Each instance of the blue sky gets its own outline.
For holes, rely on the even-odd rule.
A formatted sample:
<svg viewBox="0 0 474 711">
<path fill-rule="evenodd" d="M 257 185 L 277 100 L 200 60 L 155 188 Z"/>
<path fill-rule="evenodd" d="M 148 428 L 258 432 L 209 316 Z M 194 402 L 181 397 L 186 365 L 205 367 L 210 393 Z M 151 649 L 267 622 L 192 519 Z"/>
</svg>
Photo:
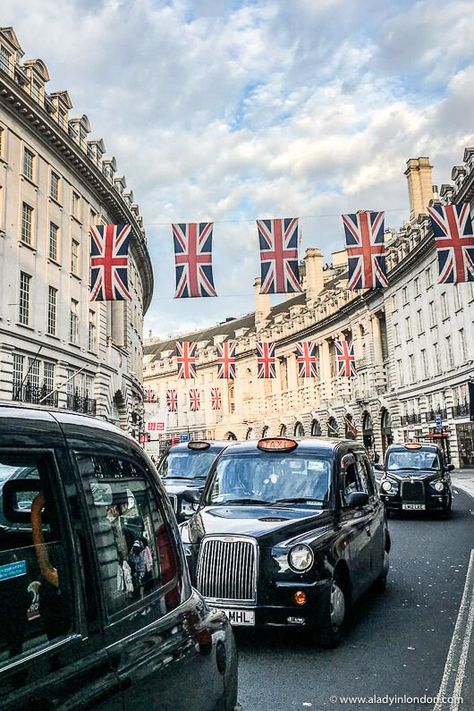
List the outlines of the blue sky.
<svg viewBox="0 0 474 711">
<path fill-rule="evenodd" d="M 75 105 L 71 114 L 87 114 L 94 130 L 90 137 L 103 137 L 109 154 L 116 156 L 119 172 L 124 174 L 142 211 L 155 273 L 155 295 L 144 326 L 162 337 L 253 310 L 253 281 L 259 270 L 255 218 L 302 216 L 303 247 L 320 246 L 329 260 L 330 251 L 344 246 L 340 213 L 360 209 L 386 209 L 386 227 L 397 227 L 409 214 L 404 169 L 407 159 L 428 154 L 434 167 L 434 183 L 449 182 L 452 164 L 461 163 L 464 146 L 474 142 L 474 62 L 471 29 L 474 25 L 474 3 L 470 0 L 389 1 L 377 0 L 174 0 L 70 0 L 29 0 L 27 7 L 14 0 L 2 0 L 2 24 L 14 26 L 27 58 L 41 57 L 52 75 L 48 90 L 68 89 Z M 171 222 L 214 220 L 215 281 L 220 298 L 175 301 Z"/>
</svg>

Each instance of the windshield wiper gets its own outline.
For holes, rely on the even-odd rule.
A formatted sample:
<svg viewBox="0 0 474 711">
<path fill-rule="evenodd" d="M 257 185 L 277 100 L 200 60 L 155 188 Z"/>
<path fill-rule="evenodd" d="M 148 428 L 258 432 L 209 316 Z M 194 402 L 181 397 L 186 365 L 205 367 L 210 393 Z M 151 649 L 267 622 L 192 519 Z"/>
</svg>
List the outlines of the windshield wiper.
<svg viewBox="0 0 474 711">
<path fill-rule="evenodd" d="M 268 505 L 272 503 L 272 502 L 259 499 L 247 498 L 237 498 L 233 499 L 229 499 L 218 503 L 227 504 L 255 504 Z"/>
<path fill-rule="evenodd" d="M 307 503 L 309 502 L 324 503 L 324 499 L 317 498 L 313 497 L 290 497 L 288 498 L 276 499 L 273 503 L 277 504 L 284 503 Z"/>
<path fill-rule="evenodd" d="M 391 472 L 406 471 L 419 471 L 423 470 L 417 467 L 401 467 L 398 469 L 390 469 L 389 467 L 387 471 Z"/>
</svg>

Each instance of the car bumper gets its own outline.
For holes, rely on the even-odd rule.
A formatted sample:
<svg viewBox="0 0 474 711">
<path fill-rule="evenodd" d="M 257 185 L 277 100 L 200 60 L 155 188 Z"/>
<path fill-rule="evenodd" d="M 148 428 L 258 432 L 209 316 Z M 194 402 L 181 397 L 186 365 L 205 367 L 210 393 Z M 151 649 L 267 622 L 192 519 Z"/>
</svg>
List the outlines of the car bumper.
<svg viewBox="0 0 474 711">
<path fill-rule="evenodd" d="M 388 511 L 400 512 L 406 510 L 442 511 L 449 503 L 449 492 L 424 497 L 426 498 L 422 501 L 408 501 L 403 499 L 399 496 L 392 496 L 381 493 L 381 499 Z M 417 507 L 421 506 L 424 508 L 411 508 L 413 506 Z M 410 508 L 404 509 L 404 505 L 406 505 Z"/>
</svg>

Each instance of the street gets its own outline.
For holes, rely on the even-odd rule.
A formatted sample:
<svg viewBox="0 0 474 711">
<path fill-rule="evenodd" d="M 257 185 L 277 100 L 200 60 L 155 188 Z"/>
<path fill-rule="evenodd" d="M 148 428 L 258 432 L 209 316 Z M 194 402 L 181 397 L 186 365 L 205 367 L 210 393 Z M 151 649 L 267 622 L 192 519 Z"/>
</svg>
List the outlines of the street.
<svg viewBox="0 0 474 711">
<path fill-rule="evenodd" d="M 444 677 L 444 695 L 452 696 L 456 676 L 456 691 L 464 699 L 458 708 L 474 708 L 474 690 L 471 678 L 474 659 L 473 639 L 469 647 L 468 630 L 461 619 L 459 623 L 460 635 L 456 649 L 451 644 L 465 585 L 471 550 L 474 546 L 474 499 L 455 486 L 452 518 L 448 521 L 421 515 L 405 516 L 388 521 L 392 538 L 391 567 L 386 593 L 369 592 L 352 610 L 346 637 L 339 648 L 327 652 L 314 648 L 293 630 L 269 630 L 253 633 L 237 629 L 239 655 L 239 699 L 245 711 L 266 711 L 310 708 L 314 710 L 353 708 L 433 709 L 435 703 L 410 703 L 410 697 L 433 697 L 437 695 Z M 449 651 L 455 661 L 461 648 L 466 677 L 457 672 L 460 665 L 456 663 L 450 675 L 444 672 Z M 375 703 L 374 698 L 388 696 L 405 697 L 406 703 L 390 701 Z M 366 701 L 345 701 L 340 697 L 366 697 Z M 464 596 L 472 609 L 472 587 L 468 599 Z M 453 709 L 458 707 L 446 704 L 439 708 Z"/>
</svg>

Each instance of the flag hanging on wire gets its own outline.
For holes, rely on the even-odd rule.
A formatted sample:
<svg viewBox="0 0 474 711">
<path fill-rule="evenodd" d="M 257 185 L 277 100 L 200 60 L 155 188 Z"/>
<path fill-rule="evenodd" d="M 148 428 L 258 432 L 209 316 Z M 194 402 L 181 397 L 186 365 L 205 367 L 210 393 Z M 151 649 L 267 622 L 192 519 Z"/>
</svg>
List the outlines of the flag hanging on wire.
<svg viewBox="0 0 474 711">
<path fill-rule="evenodd" d="M 184 341 L 182 342 L 176 342 L 178 371 L 178 378 L 187 379 L 196 379 L 196 364 L 197 360 L 196 353 L 196 343 Z"/>
<path fill-rule="evenodd" d="M 217 377 L 220 379 L 236 379 L 236 359 L 235 357 L 236 341 L 232 340 L 227 340 L 222 343 L 217 343 L 217 354 L 218 372 Z"/>
<path fill-rule="evenodd" d="M 212 241 L 213 223 L 188 223 L 186 224 L 172 224 L 175 257 L 176 285 L 175 298 L 212 297 L 217 295 L 214 286 L 212 264 Z"/>
<path fill-rule="evenodd" d="M 276 374 L 275 343 L 261 342 L 256 344 L 257 350 L 258 378 L 262 379 L 275 378 Z"/>
<path fill-rule="evenodd" d="M 341 340 L 335 340 L 335 346 L 337 354 L 337 359 L 339 367 L 339 377 L 352 377 L 357 375 L 353 345 L 353 341 Z"/>
<path fill-rule="evenodd" d="M 121 224 L 117 225 L 90 225 L 90 265 L 91 301 L 97 301 L 130 300 L 131 296 L 128 289 L 129 246 L 130 225 Z"/>
<path fill-rule="evenodd" d="M 297 353 L 296 358 L 298 365 L 300 378 L 316 378 L 318 374 L 317 369 L 318 364 L 316 351 L 317 347 L 316 343 L 312 342 L 299 342 L 297 345 Z"/>
<path fill-rule="evenodd" d="M 301 292 L 302 288 L 299 282 L 298 253 L 298 218 L 293 218 L 257 220 L 257 225 L 260 249 L 261 275 L 261 286 L 260 293 L 284 293 Z"/>
<path fill-rule="evenodd" d="M 358 431 L 355 425 L 353 423 L 351 418 L 350 420 L 348 415 L 344 415 L 344 421 L 346 432 L 346 436 L 352 439 L 356 439 L 358 435 Z"/>
<path fill-rule="evenodd" d="M 177 408 L 178 402 L 177 393 L 176 389 L 168 389 L 166 393 L 166 397 L 167 405 L 168 412 L 177 412 Z"/>
<path fill-rule="evenodd" d="M 342 214 L 348 259 L 348 289 L 374 289 L 388 286 L 388 281 L 386 273 L 386 250 L 384 240 L 384 212 L 360 211 L 356 214 Z"/>
<path fill-rule="evenodd" d="M 212 387 L 211 390 L 211 399 L 212 409 L 215 411 L 220 410 L 222 409 L 222 405 L 221 394 L 220 389 L 217 387 Z"/>
<path fill-rule="evenodd" d="M 145 396 L 144 401 L 147 403 L 157 403 L 158 401 L 158 396 L 156 392 L 152 389 L 147 389 L 145 392 Z"/>
<path fill-rule="evenodd" d="M 190 412 L 196 412 L 200 410 L 200 391 L 196 388 L 191 388 L 189 391 Z"/>
<path fill-rule="evenodd" d="M 438 259 L 439 273 L 439 283 L 456 283 L 474 281 L 474 237 L 469 203 L 447 205 L 435 204 L 428 209 L 434 235 Z"/>
</svg>

